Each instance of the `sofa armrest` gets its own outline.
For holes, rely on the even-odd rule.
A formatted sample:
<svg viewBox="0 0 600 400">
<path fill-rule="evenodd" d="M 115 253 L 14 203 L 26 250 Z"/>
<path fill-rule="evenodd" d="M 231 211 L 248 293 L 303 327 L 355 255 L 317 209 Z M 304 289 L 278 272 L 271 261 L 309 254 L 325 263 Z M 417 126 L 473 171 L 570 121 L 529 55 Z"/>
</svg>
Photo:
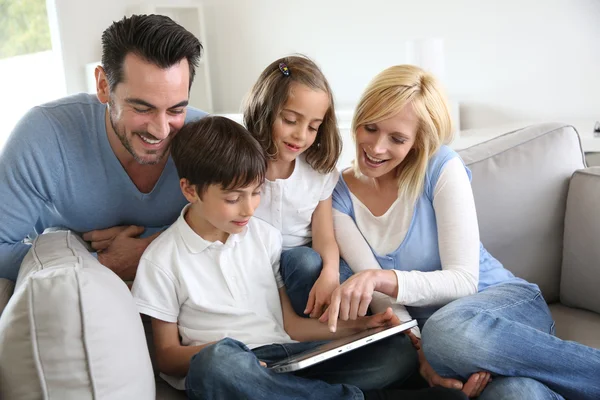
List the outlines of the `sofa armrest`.
<svg viewBox="0 0 600 400">
<path fill-rule="evenodd" d="M 600 249 L 600 166 L 576 171 L 571 178 L 568 195 L 565 222 L 563 257 L 561 279 L 560 299 L 563 304 L 600 313 Z"/>
<path fill-rule="evenodd" d="M 14 290 L 14 282 L 4 278 L 0 278 L 0 315 L 1 315 L 9 300 Z"/>
</svg>

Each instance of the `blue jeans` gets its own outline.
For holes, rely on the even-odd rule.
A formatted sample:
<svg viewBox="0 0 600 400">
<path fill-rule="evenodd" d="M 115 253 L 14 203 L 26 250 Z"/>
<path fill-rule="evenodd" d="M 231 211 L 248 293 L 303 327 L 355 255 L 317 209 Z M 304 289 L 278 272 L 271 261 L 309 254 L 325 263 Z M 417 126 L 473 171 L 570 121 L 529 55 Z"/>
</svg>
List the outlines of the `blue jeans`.
<svg viewBox="0 0 600 400">
<path fill-rule="evenodd" d="M 417 355 L 406 335 L 396 335 L 391 337 L 294 373 L 276 373 L 260 365 L 259 359 L 269 364 L 293 355 L 313 348 L 325 342 L 313 342 L 267 345 L 251 350 L 242 343 L 232 339 L 227 338 L 205 348 L 193 356 L 185 383 L 187 397 L 191 399 L 250 399 L 255 400 L 266 399 L 270 400 L 291 399 L 364 399 L 363 391 L 383 388 L 408 377 L 417 369 Z"/>
<path fill-rule="evenodd" d="M 423 349 L 429 362 L 440 375 L 465 379 L 476 371 L 489 371 L 493 376 L 493 382 L 484 390 L 481 399 L 562 399 L 561 395 L 571 400 L 588 399 L 600 399 L 600 351 L 574 342 L 561 340 L 554 335 L 554 323 L 548 308 L 537 286 L 523 281 L 513 281 L 490 287 L 477 294 L 459 299 L 450 303 L 437 311 L 427 321 L 422 332 Z"/>
<path fill-rule="evenodd" d="M 283 251 L 281 255 L 281 262 L 280 271 L 286 287 L 286 291 L 291 302 L 292 306 L 297 314 L 304 317 L 308 317 L 304 312 L 307 304 L 310 291 L 322 271 L 323 263 L 320 255 L 310 247 L 306 246 L 302 246 Z M 352 275 L 352 271 L 344 261 L 340 258 L 340 284 Z"/>
</svg>

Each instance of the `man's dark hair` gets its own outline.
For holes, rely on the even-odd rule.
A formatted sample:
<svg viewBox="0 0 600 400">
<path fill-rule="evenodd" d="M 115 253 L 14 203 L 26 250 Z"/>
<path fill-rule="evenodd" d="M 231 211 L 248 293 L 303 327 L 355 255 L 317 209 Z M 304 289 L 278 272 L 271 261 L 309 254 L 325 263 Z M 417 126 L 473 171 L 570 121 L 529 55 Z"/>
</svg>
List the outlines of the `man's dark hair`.
<svg viewBox="0 0 600 400">
<path fill-rule="evenodd" d="M 115 22 L 102 33 L 102 65 L 108 80 L 110 88 L 114 89 L 123 79 L 123 64 L 125 57 L 129 54 L 134 54 L 151 63 L 163 69 L 169 68 L 186 58 L 188 62 L 190 79 L 189 87 L 191 87 L 200 58 L 202 50 L 202 46 L 199 40 L 191 33 L 167 16 L 153 15 L 134 15 Z"/>
<path fill-rule="evenodd" d="M 180 178 L 185 178 L 196 187 L 197 194 L 201 196 L 210 185 L 219 184 L 223 190 L 232 190 L 246 187 L 256 182 L 261 183 L 265 180 L 267 165 L 267 158 L 259 142 L 241 125 L 225 117 L 217 116 L 209 116 L 183 126 L 173 139 L 171 149 L 171 154 L 177 169 Z"/>
</svg>

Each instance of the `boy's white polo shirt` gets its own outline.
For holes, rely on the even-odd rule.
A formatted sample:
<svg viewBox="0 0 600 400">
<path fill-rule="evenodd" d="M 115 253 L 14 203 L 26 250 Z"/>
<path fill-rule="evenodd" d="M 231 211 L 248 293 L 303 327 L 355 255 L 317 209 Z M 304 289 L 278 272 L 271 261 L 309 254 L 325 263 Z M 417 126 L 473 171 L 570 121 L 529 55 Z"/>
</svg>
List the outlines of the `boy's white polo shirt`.
<svg viewBox="0 0 600 400">
<path fill-rule="evenodd" d="M 320 201 L 327 200 L 331 196 L 339 178 L 339 172 L 335 169 L 330 173 L 322 174 L 311 167 L 305 160 L 305 155 L 300 155 L 296 160 L 293 172 L 287 179 L 278 179 L 274 181 L 266 180 L 261 191 L 261 203 L 255 212 L 255 216 L 271 224 L 282 233 L 284 250 L 304 245 L 312 241 L 312 215 Z"/>
<path fill-rule="evenodd" d="M 230 235 L 225 244 L 206 241 L 193 231 L 183 217 L 188 206 L 186 206 L 177 221 L 150 244 L 141 258 L 132 291 L 140 312 L 161 320 L 178 324 L 183 345 L 200 345 L 230 337 L 242 342 L 251 348 L 274 343 L 289 343 L 294 342 L 284 330 L 281 305 L 278 290 L 283 284 L 279 271 L 281 248 L 281 234 L 265 222 L 252 217 L 242 234 Z"/>
</svg>

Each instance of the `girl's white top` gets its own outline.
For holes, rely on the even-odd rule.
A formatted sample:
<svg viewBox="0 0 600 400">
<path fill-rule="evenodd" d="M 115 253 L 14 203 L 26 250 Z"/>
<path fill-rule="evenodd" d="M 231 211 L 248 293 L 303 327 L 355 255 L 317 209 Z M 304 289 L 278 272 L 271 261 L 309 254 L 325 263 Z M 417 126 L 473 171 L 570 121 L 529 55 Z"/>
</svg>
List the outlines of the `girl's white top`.
<svg viewBox="0 0 600 400">
<path fill-rule="evenodd" d="M 323 174 L 313 169 L 306 161 L 302 154 L 296 160 L 293 172 L 287 179 L 277 179 L 273 181 L 266 180 L 261 193 L 261 202 L 254 215 L 272 225 L 282 233 L 284 250 L 308 244 L 312 241 L 312 231 L 311 227 L 312 215 L 320 201 L 326 200 L 331 196 L 339 178 L 339 172 L 334 169 L 331 173 Z"/>
</svg>

